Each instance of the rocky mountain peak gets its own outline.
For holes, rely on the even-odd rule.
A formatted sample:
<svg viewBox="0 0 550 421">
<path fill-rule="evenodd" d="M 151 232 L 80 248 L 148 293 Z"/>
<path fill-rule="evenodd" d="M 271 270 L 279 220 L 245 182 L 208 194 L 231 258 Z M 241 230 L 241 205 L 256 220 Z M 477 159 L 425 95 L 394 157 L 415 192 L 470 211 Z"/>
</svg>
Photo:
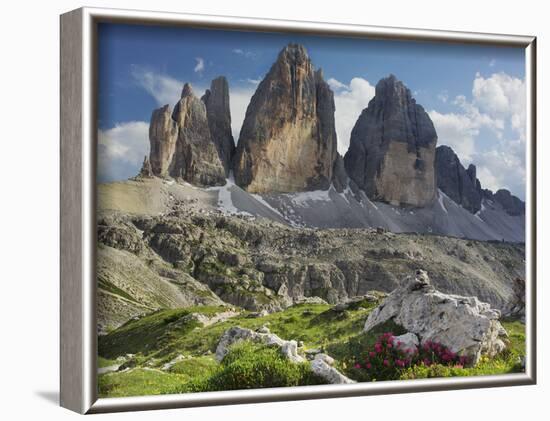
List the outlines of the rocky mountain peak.
<svg viewBox="0 0 550 421">
<path fill-rule="evenodd" d="M 499 189 L 493 194 L 493 199 L 499 203 L 509 215 L 515 216 L 524 215 L 525 213 L 525 202 L 524 202 L 516 196 L 512 195 L 510 191 L 506 189 Z"/>
<path fill-rule="evenodd" d="M 360 115 L 352 131 L 349 148 L 344 158 L 345 166 L 349 176 L 371 199 L 383 201 L 396 205 L 423 207 L 433 202 L 436 193 L 434 164 L 437 135 L 432 122 L 425 110 L 413 99 L 410 90 L 392 74 L 377 83 L 374 97 Z"/>
<path fill-rule="evenodd" d="M 474 214 L 481 209 L 482 192 L 480 183 L 477 179 L 475 165 L 470 164 L 466 170 L 451 147 L 445 145 L 437 146 L 436 153 L 436 163 L 435 161 L 437 184 L 438 188 L 448 196 L 455 202 Z"/>
<path fill-rule="evenodd" d="M 333 179 L 333 170 L 337 156 L 333 93 L 322 77 L 322 72 L 315 72 L 306 50 L 302 45 L 289 44 L 279 54 L 277 59 L 258 87 L 248 107 L 239 138 L 233 167 L 237 184 L 251 192 L 291 192 L 321 189 L 328 189 Z"/>
<path fill-rule="evenodd" d="M 282 61 L 293 62 L 299 64 L 305 63 L 309 63 L 310 61 L 307 51 L 303 45 L 295 43 L 290 43 L 285 47 L 283 48 L 279 54 L 277 61 Z"/>
<path fill-rule="evenodd" d="M 186 83 L 182 90 L 181 98 L 174 108 L 173 113 L 168 105 L 153 111 L 149 130 L 150 146 L 150 160 L 152 173 L 157 176 L 182 179 L 194 184 L 204 186 L 225 184 L 225 172 L 216 147 L 211 136 L 205 104 L 194 95 L 191 85 Z"/>
<path fill-rule="evenodd" d="M 187 83 L 185 83 L 183 89 L 182 88 L 181 98 L 187 97 L 194 96 L 194 93 L 191 84 Z"/>
</svg>

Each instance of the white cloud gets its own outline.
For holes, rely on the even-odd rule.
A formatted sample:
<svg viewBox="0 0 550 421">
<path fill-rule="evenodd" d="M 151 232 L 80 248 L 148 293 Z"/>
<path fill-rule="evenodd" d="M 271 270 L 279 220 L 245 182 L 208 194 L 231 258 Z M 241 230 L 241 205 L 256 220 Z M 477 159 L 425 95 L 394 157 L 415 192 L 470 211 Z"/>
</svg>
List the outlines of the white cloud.
<svg viewBox="0 0 550 421">
<path fill-rule="evenodd" d="M 478 168 L 478 177 L 484 187 L 492 189 L 507 188 L 520 197 L 524 197 L 525 185 L 525 136 L 526 100 L 525 81 L 502 73 L 495 73 L 486 78 L 477 73 L 474 79 L 472 90 L 472 101 L 468 101 L 464 95 L 457 96 L 453 102 L 458 108 L 459 112 L 442 114 L 432 109 L 429 113 L 438 134 L 439 143 L 451 146 L 464 164 L 474 163 Z M 496 140 L 489 145 L 480 138 L 483 128 L 490 130 L 496 136 Z"/>
<path fill-rule="evenodd" d="M 479 128 L 467 115 L 463 114 L 452 113 L 442 114 L 434 110 L 428 113 L 433 122 L 437 132 L 439 141 L 438 143 L 450 146 L 460 158 L 462 163 L 466 165 L 472 162 L 473 156 L 475 152 L 475 139 L 479 133 Z"/>
<path fill-rule="evenodd" d="M 151 95 L 153 96 L 159 106 L 167 104 L 174 105 L 180 97 L 181 91 L 183 86 L 182 82 L 166 75 L 158 74 L 135 66 L 132 71 L 132 75 L 137 83 Z"/>
<path fill-rule="evenodd" d="M 507 147 L 498 147 L 493 150 L 482 152 L 476 155 L 476 165 L 478 169 L 478 176 L 484 188 L 488 188 L 494 191 L 503 188 L 510 190 L 514 194 L 524 198 L 526 174 L 524 152 L 516 153 L 514 149 L 508 151 Z M 508 141 L 506 146 L 510 146 Z"/>
<path fill-rule="evenodd" d="M 148 137 L 149 123 L 141 121 L 132 121 L 116 125 L 116 126 L 110 129 L 98 131 L 98 160 L 99 164 L 98 173 L 98 178 L 102 181 L 108 181 L 124 179 L 137 175 L 143 161 L 144 156 L 149 154 L 149 141 Z"/>
<path fill-rule="evenodd" d="M 247 108 L 251 98 L 255 91 L 255 88 L 243 88 L 231 89 L 230 87 L 230 106 L 232 125 L 232 131 L 235 142 L 237 144 L 242 124 L 243 124 Z"/>
<path fill-rule="evenodd" d="M 453 102 L 453 104 L 458 106 L 462 110 L 463 114 L 469 119 L 474 127 L 480 128 L 484 127 L 492 131 L 500 138 L 504 129 L 504 121 L 499 118 L 494 118 L 487 114 L 481 112 L 475 104 L 467 101 L 466 97 L 462 95 L 458 95 Z"/>
<path fill-rule="evenodd" d="M 202 73 L 205 67 L 204 59 L 200 57 L 196 57 L 195 60 L 196 60 L 196 64 L 194 68 L 194 72 L 197 73 Z"/>
<path fill-rule="evenodd" d="M 448 103 L 447 102 L 449 98 L 448 92 L 445 90 L 438 94 L 437 97 L 441 102 L 446 103 Z"/>
<path fill-rule="evenodd" d="M 241 48 L 237 48 L 232 50 L 233 53 L 239 55 L 243 56 L 246 58 L 253 58 L 257 55 L 251 51 L 247 50 L 239 49 Z"/>
<path fill-rule="evenodd" d="M 343 89 L 349 90 L 349 86 L 339 81 L 334 78 L 329 78 L 327 81 L 328 85 L 334 90 Z"/>
<path fill-rule="evenodd" d="M 253 85 L 259 85 L 262 79 L 260 78 L 254 79 L 250 78 L 246 78 L 248 79 L 243 80 Z"/>
<path fill-rule="evenodd" d="M 355 77 L 350 81 L 349 86 L 333 78 L 329 78 L 327 82 L 335 92 L 334 96 L 335 102 L 335 121 L 338 140 L 338 151 L 343 155 L 347 150 L 349 146 L 351 131 L 363 109 L 367 107 L 369 101 L 374 97 L 375 91 L 375 87 L 368 82 L 365 78 Z"/>
<path fill-rule="evenodd" d="M 526 88 L 525 81 L 521 79 L 513 77 L 505 73 L 501 72 L 492 74 L 489 78 L 485 78 L 478 73 L 475 78 L 473 85 L 472 93 L 474 100 L 474 104 L 479 107 L 480 111 L 486 113 L 494 119 L 504 119 L 510 122 L 510 125 L 521 138 L 525 138 L 526 104 Z"/>
</svg>

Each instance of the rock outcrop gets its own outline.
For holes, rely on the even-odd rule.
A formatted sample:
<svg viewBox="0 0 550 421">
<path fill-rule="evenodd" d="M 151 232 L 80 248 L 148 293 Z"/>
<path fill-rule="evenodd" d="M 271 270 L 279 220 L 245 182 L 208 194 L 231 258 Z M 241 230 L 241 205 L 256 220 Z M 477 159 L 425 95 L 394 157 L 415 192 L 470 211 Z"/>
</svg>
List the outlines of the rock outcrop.
<svg viewBox="0 0 550 421">
<path fill-rule="evenodd" d="M 406 354 L 410 355 L 414 355 L 414 353 L 418 350 L 419 342 L 418 338 L 415 333 L 408 332 L 398 336 L 394 336 L 392 342 L 393 346 Z"/>
<path fill-rule="evenodd" d="M 344 158 L 345 166 L 349 177 L 372 199 L 386 202 L 396 205 L 423 207 L 433 202 L 436 194 L 436 186 L 434 165 L 437 136 L 433 123 L 422 106 L 418 105 L 405 85 L 391 75 L 376 84 L 375 96 L 360 115 L 351 133 L 350 146 Z"/>
<path fill-rule="evenodd" d="M 525 204 L 522 200 L 515 196 L 511 194 L 510 190 L 504 189 L 499 189 L 493 196 L 494 200 L 498 202 L 504 209 L 509 215 L 515 216 L 524 215 L 525 213 Z"/>
<path fill-rule="evenodd" d="M 334 362 L 334 359 L 327 355 L 320 353 L 314 356 L 314 359 L 310 363 L 311 371 L 318 376 L 324 379 L 327 383 L 332 384 L 351 384 L 356 383 L 354 380 L 350 379 L 341 373 L 333 366 Z"/>
<path fill-rule="evenodd" d="M 298 343 L 294 340 L 285 340 L 270 332 L 265 326 L 256 331 L 236 326 L 225 331 L 220 340 L 216 349 L 215 356 L 220 363 L 228 353 L 232 345 L 241 341 L 248 341 L 278 348 L 282 355 L 288 360 L 293 363 L 303 363 L 308 360 L 298 352 Z M 310 367 L 312 372 L 323 379 L 330 384 L 351 384 L 356 382 L 341 374 L 333 365 L 335 360 L 326 354 L 317 353 L 310 362 Z"/>
<path fill-rule="evenodd" d="M 331 303 L 336 311 L 363 306 L 369 306 L 368 302 L 383 298 L 372 290 L 389 292 L 397 288 L 402 275 L 420 262 L 430 273 L 434 286 L 445 292 L 476 297 L 504 311 L 513 297 L 512 286 L 516 278 L 525 278 L 525 245 L 499 242 L 481 242 L 429 235 L 399 234 L 372 229 L 352 230 L 314 230 L 288 227 L 260 218 L 226 216 L 208 210 L 208 201 L 195 202 L 187 197 L 204 191 L 187 186 L 173 185 L 154 179 L 133 183 L 118 197 L 125 198 L 138 188 L 149 194 L 150 185 L 162 185 L 161 196 L 178 210 L 159 209 L 155 215 L 119 214 L 114 218 L 110 212 L 100 214 L 98 221 L 98 241 L 101 245 L 130 253 L 124 260 L 140 262 L 148 267 L 147 273 L 163 281 L 181 279 L 194 288 L 197 283 L 215 299 L 256 312 L 266 311 L 271 313 L 297 303 Z M 137 276 L 127 270 L 124 274 L 129 280 Z M 197 290 L 197 296 L 207 296 L 202 290 Z M 125 267 L 121 261 L 113 270 Z M 169 275 L 164 266 L 170 267 Z"/>
<path fill-rule="evenodd" d="M 221 337 L 216 349 L 215 356 L 218 361 L 222 361 L 229 351 L 229 348 L 234 344 L 241 341 L 249 341 L 279 348 L 282 354 L 290 361 L 296 363 L 304 362 L 307 360 L 304 357 L 298 354 L 297 342 L 293 340 L 290 341 L 284 340 L 275 334 L 269 332 L 267 328 L 261 328 L 259 332 L 237 326 L 227 330 Z"/>
<path fill-rule="evenodd" d="M 525 305 L 526 297 L 525 284 L 525 280 L 521 278 L 516 278 L 513 285 L 513 292 L 514 294 L 512 298 L 507 309 L 505 309 L 505 316 L 517 319 L 525 323 Z"/>
<path fill-rule="evenodd" d="M 151 178 L 154 176 L 150 162 L 148 157 L 146 156 L 145 155 L 140 172 L 138 176 L 142 178 Z"/>
<path fill-rule="evenodd" d="M 251 193 L 278 192 L 289 192 L 328 189 L 332 181 L 337 152 L 337 147 L 334 117 L 335 106 L 332 91 L 323 78 L 321 70 L 315 70 L 303 45 L 290 44 L 280 52 L 276 61 L 258 87 L 249 104 L 241 131 L 233 165 L 236 183 Z"/>
<path fill-rule="evenodd" d="M 196 185 L 203 186 L 221 185 L 225 184 L 225 171 L 219 156 L 217 148 L 212 139 L 205 104 L 193 94 L 190 84 L 185 84 L 180 99 L 171 114 L 168 104 L 152 112 L 149 134 L 150 142 L 150 160 L 153 174 L 162 177 L 171 177 L 184 180 Z"/>
<path fill-rule="evenodd" d="M 225 171 L 227 177 L 231 168 L 231 163 L 235 150 L 235 145 L 231 129 L 231 118 L 229 96 L 229 88 L 228 83 L 225 77 L 221 76 L 211 81 L 210 87 L 201 98 L 205 104 L 206 108 L 208 123 L 212 140 L 216 146 L 221 161 Z"/>
<path fill-rule="evenodd" d="M 468 297 L 445 294 L 436 290 L 430 283 L 427 273 L 419 269 L 414 276 L 407 277 L 401 286 L 394 290 L 380 306 L 373 310 L 365 323 L 364 332 L 370 331 L 374 327 L 390 319 L 402 326 L 409 332 L 418 336 L 422 344 L 428 341 L 440 343 L 459 355 L 467 357 L 472 364 L 476 364 L 483 353 L 492 356 L 504 349 L 505 345 L 501 339 L 507 333 L 499 322 L 500 312 L 491 308 L 489 304 L 481 302 L 475 297 Z"/>
<path fill-rule="evenodd" d="M 476 167 L 470 163 L 468 170 L 464 168 L 455 152 L 448 146 L 443 145 L 436 148 L 436 156 L 435 163 L 437 183 L 437 187 L 458 204 L 474 214 L 481 209 L 482 193 L 481 186 L 476 174 Z"/>
</svg>

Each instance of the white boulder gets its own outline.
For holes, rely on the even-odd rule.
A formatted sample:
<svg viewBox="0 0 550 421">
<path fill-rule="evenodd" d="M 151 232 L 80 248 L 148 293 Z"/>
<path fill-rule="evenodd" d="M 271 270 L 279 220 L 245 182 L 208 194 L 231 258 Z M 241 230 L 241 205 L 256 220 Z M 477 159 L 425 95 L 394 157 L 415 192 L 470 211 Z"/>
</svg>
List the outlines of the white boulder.
<svg viewBox="0 0 550 421">
<path fill-rule="evenodd" d="M 419 339 L 418 339 L 417 335 L 411 332 L 409 332 L 402 335 L 394 336 L 392 343 L 394 347 L 400 350 L 409 355 L 413 355 L 417 351 L 419 343 Z"/>
<path fill-rule="evenodd" d="M 322 353 L 319 353 L 315 355 L 314 359 L 320 359 L 327 363 L 328 365 L 333 366 L 335 362 L 335 360 L 330 356 L 326 354 Z"/>
<path fill-rule="evenodd" d="M 229 351 L 230 346 L 240 341 L 247 340 L 257 343 L 278 347 L 283 355 L 292 362 L 297 363 L 306 361 L 305 358 L 298 354 L 298 348 L 296 340 L 288 341 L 282 339 L 275 334 L 269 333 L 269 329 L 264 329 L 260 332 L 256 332 L 252 330 L 236 326 L 227 330 L 222 336 L 217 346 L 215 354 L 217 361 L 222 361 Z"/>
<path fill-rule="evenodd" d="M 325 380 L 330 384 L 349 384 L 356 383 L 355 381 L 350 379 L 342 374 L 335 368 L 330 365 L 327 361 L 325 357 L 332 359 L 324 354 L 318 354 L 310 363 L 311 368 L 312 372 Z"/>
<path fill-rule="evenodd" d="M 386 321 L 392 319 L 408 331 L 415 334 L 419 337 L 422 344 L 428 341 L 440 343 L 459 355 L 467 356 L 472 364 L 476 364 L 482 354 L 494 355 L 506 348 L 501 338 L 507 334 L 499 322 L 500 312 L 491 308 L 489 304 L 480 301 L 475 297 L 468 297 L 445 294 L 435 289 L 430 283 L 429 277 L 425 271 L 419 270 L 412 276 L 406 278 L 403 283 L 390 294 L 369 316 L 364 327 L 365 332 Z"/>
</svg>

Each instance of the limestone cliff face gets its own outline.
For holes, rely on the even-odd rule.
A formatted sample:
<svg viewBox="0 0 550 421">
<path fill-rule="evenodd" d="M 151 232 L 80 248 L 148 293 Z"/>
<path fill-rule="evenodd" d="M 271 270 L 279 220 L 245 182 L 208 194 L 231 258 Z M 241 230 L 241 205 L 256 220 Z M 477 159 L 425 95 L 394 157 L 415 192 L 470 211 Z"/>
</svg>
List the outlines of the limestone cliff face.
<svg viewBox="0 0 550 421">
<path fill-rule="evenodd" d="M 334 120 L 334 103 L 333 94 L 320 71 L 315 71 L 304 47 L 300 45 L 290 44 L 281 51 L 276 61 L 258 87 L 249 104 L 241 131 L 233 165 L 236 183 L 247 190 L 254 193 L 271 192 L 294 192 L 328 188 L 333 178 L 333 172 L 337 154 L 336 136 Z"/>
<path fill-rule="evenodd" d="M 231 120 L 228 83 L 225 77 L 221 76 L 212 81 L 210 89 L 207 90 L 201 99 L 205 103 L 208 122 L 212 139 L 218 151 L 219 156 L 225 171 L 226 176 L 229 176 L 230 166 L 235 150 L 235 145 L 231 129 Z"/>
<path fill-rule="evenodd" d="M 169 105 L 166 105 L 153 111 L 149 128 L 150 152 L 149 160 L 154 174 L 162 177 L 169 176 L 172 162 L 174 156 L 178 134 L 178 126 L 172 119 L 172 111 Z"/>
<path fill-rule="evenodd" d="M 436 148 L 436 175 L 438 188 L 453 200 L 474 214 L 481 209 L 482 192 L 480 183 L 476 175 L 476 167 L 471 164 L 466 170 L 461 163 L 458 157 L 450 147 L 443 145 Z"/>
<path fill-rule="evenodd" d="M 412 97 L 409 89 L 392 75 L 381 80 L 377 84 L 374 97 L 360 115 L 352 131 L 349 148 L 344 158 L 345 167 L 348 175 L 371 199 L 383 201 L 396 205 L 423 207 L 433 202 L 436 192 L 436 186 L 434 165 L 437 136 L 432 121 L 424 110 Z"/>
<path fill-rule="evenodd" d="M 225 171 L 219 156 L 217 148 L 212 139 L 208 122 L 205 103 L 195 96 L 190 85 L 185 83 L 181 96 L 172 113 L 168 105 L 154 111 L 152 115 L 149 134 L 150 140 L 150 161 L 153 174 L 162 177 L 168 176 L 184 180 L 196 185 L 203 186 L 221 185 L 225 184 Z"/>
</svg>

